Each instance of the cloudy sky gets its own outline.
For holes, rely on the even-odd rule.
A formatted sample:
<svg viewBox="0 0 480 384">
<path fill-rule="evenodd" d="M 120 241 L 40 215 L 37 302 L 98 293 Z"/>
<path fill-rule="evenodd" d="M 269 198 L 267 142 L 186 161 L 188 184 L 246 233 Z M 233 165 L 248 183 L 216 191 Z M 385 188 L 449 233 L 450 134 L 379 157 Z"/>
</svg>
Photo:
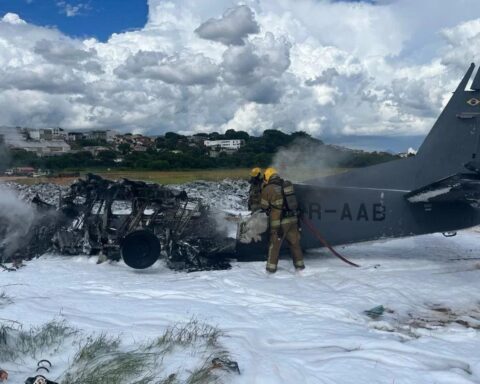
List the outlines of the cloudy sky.
<svg viewBox="0 0 480 384">
<path fill-rule="evenodd" d="M 477 0 L 392 0 L 348 1 L 318 0 L 204 0 L 125 0 L 2 0 L 0 6 L 0 125 L 42 127 L 59 126 L 71 129 L 102 128 L 158 134 L 170 131 L 185 133 L 221 131 L 231 128 L 257 134 L 270 127 L 287 131 L 302 130 L 327 141 L 359 147 L 399 150 L 418 146 L 470 63 L 480 59 L 480 7 Z"/>
</svg>

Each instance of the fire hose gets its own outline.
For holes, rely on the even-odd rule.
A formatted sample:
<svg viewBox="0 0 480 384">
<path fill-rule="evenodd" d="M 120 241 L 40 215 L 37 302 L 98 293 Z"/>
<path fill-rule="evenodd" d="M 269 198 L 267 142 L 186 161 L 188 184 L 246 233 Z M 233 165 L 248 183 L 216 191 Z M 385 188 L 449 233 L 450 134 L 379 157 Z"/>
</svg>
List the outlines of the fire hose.
<svg viewBox="0 0 480 384">
<path fill-rule="evenodd" d="M 356 267 L 360 267 L 360 265 L 350 261 L 346 258 L 337 252 L 324 238 L 318 230 L 310 220 L 303 216 L 300 217 L 302 221 L 310 231 L 315 238 L 320 241 L 320 243 L 328 249 L 329 249 L 331 253 L 344 262 L 352 266 Z"/>
</svg>

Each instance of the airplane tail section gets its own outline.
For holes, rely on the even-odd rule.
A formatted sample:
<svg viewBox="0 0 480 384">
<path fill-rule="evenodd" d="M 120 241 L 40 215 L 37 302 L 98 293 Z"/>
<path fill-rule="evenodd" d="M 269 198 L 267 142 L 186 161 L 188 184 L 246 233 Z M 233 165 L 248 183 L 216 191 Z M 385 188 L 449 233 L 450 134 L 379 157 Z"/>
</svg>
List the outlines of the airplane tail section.
<svg viewBox="0 0 480 384">
<path fill-rule="evenodd" d="M 451 99 L 448 103 L 419 149 L 415 160 L 417 167 L 417 180 L 416 185 L 422 185 L 470 170 L 480 169 L 480 69 L 476 74 L 469 90 L 467 87 L 476 66 L 472 64 L 455 91 Z"/>
<path fill-rule="evenodd" d="M 393 189 L 408 191 L 416 191 L 457 174 L 480 175 L 480 69 L 476 74 L 470 86 L 469 85 L 476 65 L 472 64 L 468 70 L 418 151 L 416 156 L 357 169 L 311 181 L 316 184 L 363 188 Z"/>
</svg>

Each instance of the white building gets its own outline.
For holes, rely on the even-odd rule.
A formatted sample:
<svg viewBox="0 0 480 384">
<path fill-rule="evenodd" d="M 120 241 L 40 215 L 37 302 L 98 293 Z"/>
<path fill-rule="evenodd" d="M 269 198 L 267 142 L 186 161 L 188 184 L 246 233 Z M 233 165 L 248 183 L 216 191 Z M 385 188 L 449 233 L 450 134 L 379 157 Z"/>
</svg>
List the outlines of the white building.
<svg viewBox="0 0 480 384">
<path fill-rule="evenodd" d="M 47 128 L 35 129 L 29 128 L 21 129 L 21 133 L 24 135 L 26 139 L 36 141 L 47 140 L 45 141 L 58 140 L 64 140 L 67 138 L 67 134 L 65 130 L 57 127 L 58 128 Z"/>
<path fill-rule="evenodd" d="M 29 129 L 28 131 L 28 135 L 30 139 L 36 141 L 40 141 L 41 136 L 40 135 L 40 130 L 36 129 Z"/>
<path fill-rule="evenodd" d="M 237 150 L 242 147 L 245 143 L 245 141 L 241 139 L 234 139 L 230 140 L 205 140 L 204 143 L 205 146 L 211 148 L 215 148 L 233 150 Z"/>
<path fill-rule="evenodd" d="M 26 141 L 22 143 L 18 143 L 10 146 L 11 148 L 22 149 L 29 152 L 33 152 L 40 156 L 45 156 L 61 154 L 67 153 L 70 151 L 70 147 L 65 141 L 59 140 L 52 140 L 48 141 L 42 141 L 38 142 L 34 141 Z"/>
</svg>

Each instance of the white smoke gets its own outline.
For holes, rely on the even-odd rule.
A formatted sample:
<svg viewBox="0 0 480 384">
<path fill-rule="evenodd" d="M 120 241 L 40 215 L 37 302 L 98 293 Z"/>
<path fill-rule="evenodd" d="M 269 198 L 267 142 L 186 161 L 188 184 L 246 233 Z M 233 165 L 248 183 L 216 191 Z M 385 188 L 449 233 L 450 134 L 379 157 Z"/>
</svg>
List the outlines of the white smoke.
<svg viewBox="0 0 480 384">
<path fill-rule="evenodd" d="M 9 189 L 5 185 L 0 185 L 0 259 L 3 261 L 12 255 L 29 237 L 29 232 L 35 221 L 36 213 L 33 207 L 20 200 L 15 192 Z"/>
<path fill-rule="evenodd" d="M 9 154 L 7 148 L 5 139 L 5 135 L 2 132 L 1 126 L 0 128 L 0 174 L 4 172 L 8 164 L 9 160 Z"/>
<path fill-rule="evenodd" d="M 7 167 L 9 160 L 9 154 L 4 145 L 0 142 L 0 175 L 2 175 L 5 171 L 7 168 Z"/>
<path fill-rule="evenodd" d="M 273 159 L 272 166 L 276 168 L 282 178 L 295 182 L 300 182 L 329 174 L 346 156 L 340 149 L 336 149 L 318 142 L 301 138 L 296 140 L 286 148 L 281 148 L 275 155 Z"/>
<path fill-rule="evenodd" d="M 19 129 L 12 127 L 10 127 L 0 126 L 0 133 L 1 139 L 0 141 L 6 146 L 21 147 L 25 146 L 26 142 L 25 137 L 20 133 Z"/>
</svg>

